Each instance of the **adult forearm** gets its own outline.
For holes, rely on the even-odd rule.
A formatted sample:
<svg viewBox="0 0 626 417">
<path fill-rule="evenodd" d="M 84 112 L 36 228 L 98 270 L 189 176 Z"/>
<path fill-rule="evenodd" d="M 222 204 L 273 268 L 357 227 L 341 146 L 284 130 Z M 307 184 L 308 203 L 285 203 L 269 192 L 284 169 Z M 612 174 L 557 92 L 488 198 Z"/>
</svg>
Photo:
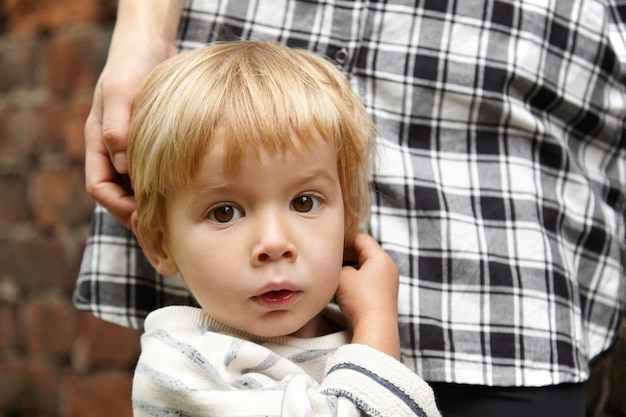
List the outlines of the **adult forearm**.
<svg viewBox="0 0 626 417">
<path fill-rule="evenodd" d="M 123 41 L 124 37 L 132 33 L 158 37 L 162 39 L 174 42 L 178 25 L 184 4 L 184 0 L 119 0 L 118 7 L 118 13 L 115 30 L 113 37 L 113 41 Z"/>
</svg>

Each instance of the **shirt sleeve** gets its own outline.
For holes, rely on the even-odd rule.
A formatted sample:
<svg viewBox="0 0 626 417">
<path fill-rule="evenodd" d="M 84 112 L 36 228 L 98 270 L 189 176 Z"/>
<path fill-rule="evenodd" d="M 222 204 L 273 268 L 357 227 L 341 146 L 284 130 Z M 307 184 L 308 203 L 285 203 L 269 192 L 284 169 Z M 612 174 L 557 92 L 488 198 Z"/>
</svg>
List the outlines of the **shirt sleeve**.
<svg viewBox="0 0 626 417">
<path fill-rule="evenodd" d="M 369 415 L 390 416 L 408 416 L 433 417 L 440 416 L 431 387 L 420 377 L 397 360 L 365 345 L 351 344 L 338 348 L 327 366 L 326 376 L 322 382 L 320 392 L 347 398 Z"/>
</svg>

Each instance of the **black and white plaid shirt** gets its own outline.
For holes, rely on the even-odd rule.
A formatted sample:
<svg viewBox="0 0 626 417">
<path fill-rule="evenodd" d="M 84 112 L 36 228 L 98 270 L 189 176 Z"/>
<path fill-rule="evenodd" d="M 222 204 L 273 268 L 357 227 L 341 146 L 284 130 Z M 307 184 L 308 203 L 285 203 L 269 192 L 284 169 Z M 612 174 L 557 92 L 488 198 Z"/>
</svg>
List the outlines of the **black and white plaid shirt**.
<svg viewBox="0 0 626 417">
<path fill-rule="evenodd" d="M 366 103 L 379 129 L 378 153 L 372 180 L 373 212 L 370 231 L 394 258 L 401 272 L 399 311 L 403 361 L 427 380 L 490 385 L 532 386 L 583 381 L 588 375 L 588 362 L 614 342 L 625 302 L 626 133 L 623 126 L 626 113 L 626 3 L 622 0 L 422 0 L 410 5 L 408 0 L 366 1 L 214 0 L 188 2 L 180 27 L 181 49 L 194 48 L 215 40 L 243 38 L 273 40 L 323 53 L 343 68 Z M 164 305 L 193 303 L 188 294 L 175 279 L 160 277 L 152 270 L 129 233 L 98 208 L 74 296 L 78 307 L 122 325 L 140 328 L 147 312 Z"/>
</svg>

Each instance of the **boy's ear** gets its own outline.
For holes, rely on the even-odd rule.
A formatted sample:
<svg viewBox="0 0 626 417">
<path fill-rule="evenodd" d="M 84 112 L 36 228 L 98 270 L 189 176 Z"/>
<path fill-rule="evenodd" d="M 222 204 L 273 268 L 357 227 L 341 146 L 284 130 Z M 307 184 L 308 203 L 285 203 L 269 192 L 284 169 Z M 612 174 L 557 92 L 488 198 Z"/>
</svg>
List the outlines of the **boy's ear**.
<svg viewBox="0 0 626 417">
<path fill-rule="evenodd" d="M 163 232 L 160 228 L 152 233 L 148 236 L 141 236 L 137 231 L 138 220 L 136 211 L 134 211 L 131 216 L 131 225 L 143 252 L 151 264 L 161 275 L 168 276 L 173 276 L 178 272 L 178 268 L 166 245 Z"/>
</svg>

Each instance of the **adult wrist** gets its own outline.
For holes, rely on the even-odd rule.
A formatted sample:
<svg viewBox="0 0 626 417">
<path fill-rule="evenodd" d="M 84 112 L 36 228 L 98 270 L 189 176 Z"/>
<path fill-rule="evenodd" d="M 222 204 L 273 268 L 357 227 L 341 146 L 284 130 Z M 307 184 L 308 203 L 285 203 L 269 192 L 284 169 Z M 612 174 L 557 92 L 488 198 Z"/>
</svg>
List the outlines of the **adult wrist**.
<svg viewBox="0 0 626 417">
<path fill-rule="evenodd" d="M 114 34 L 125 36 L 130 33 L 159 38 L 174 43 L 182 11 L 184 4 L 184 0 L 120 0 L 118 6 L 118 12 Z"/>
</svg>

